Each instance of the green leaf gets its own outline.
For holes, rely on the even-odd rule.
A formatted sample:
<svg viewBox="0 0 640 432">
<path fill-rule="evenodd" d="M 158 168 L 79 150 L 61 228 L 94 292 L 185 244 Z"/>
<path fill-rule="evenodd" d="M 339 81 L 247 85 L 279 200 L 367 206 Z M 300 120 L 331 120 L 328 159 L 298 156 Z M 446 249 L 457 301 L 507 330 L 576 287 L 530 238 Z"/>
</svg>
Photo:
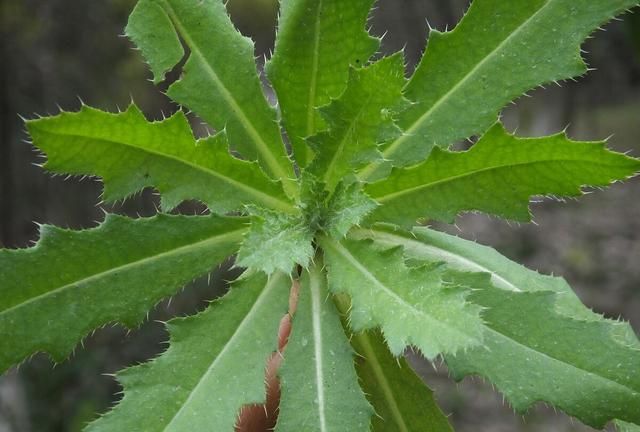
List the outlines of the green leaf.
<svg viewBox="0 0 640 432">
<path fill-rule="evenodd" d="M 395 169 L 388 178 L 368 186 L 365 191 L 381 205 L 370 215 L 370 220 L 391 222 L 407 226 L 422 218 L 451 222 L 459 212 L 477 210 L 518 221 L 529 221 L 531 216 L 528 206 L 530 197 L 536 195 L 579 196 L 583 185 L 598 186 L 608 186 L 612 181 L 625 179 L 640 170 L 640 161 L 606 149 L 603 142 L 577 142 L 569 140 L 563 133 L 543 138 L 518 138 L 507 133 L 500 124 L 496 124 L 470 150 L 462 152 L 450 152 L 436 148 L 425 163 L 409 168 Z"/>
<path fill-rule="evenodd" d="M 580 45 L 590 33 L 614 16 L 638 4 L 638 0 L 533 0 L 527 1 L 475 0 L 458 26 L 452 32 L 442 33 L 432 29 L 427 49 L 404 93 L 414 104 L 400 115 L 398 122 L 405 133 L 386 148 L 382 154 L 396 166 L 406 166 L 424 159 L 434 146 L 447 147 L 459 140 L 481 134 L 495 122 L 499 111 L 507 104 L 527 91 L 543 84 L 562 80 L 584 74 L 587 70 L 580 54 Z M 375 178 L 378 165 L 370 165 L 360 174 L 363 179 Z"/>
<path fill-rule="evenodd" d="M 609 420 L 618 419 L 638 423 L 640 416 L 640 349 L 625 346 L 613 339 L 609 322 L 581 321 L 559 315 L 554 309 L 557 294 L 549 292 L 513 292 L 497 289 L 477 289 L 469 297 L 469 301 L 484 307 L 483 319 L 486 325 L 483 347 L 474 347 L 454 356 L 445 356 L 450 370 L 456 379 L 471 374 L 479 374 L 493 382 L 517 411 L 524 411 L 538 401 L 548 402 L 594 428 L 602 428 Z"/>
<path fill-rule="evenodd" d="M 188 58 L 183 68 L 181 79 L 170 86 L 167 93 L 174 100 L 189 107 L 214 128 L 226 131 L 232 148 L 251 161 L 258 160 L 263 169 L 272 177 L 281 181 L 290 197 L 296 194 L 293 169 L 287 155 L 276 119 L 276 112 L 266 101 L 257 72 L 254 60 L 253 42 L 236 31 L 221 0 L 140 0 L 131 15 L 125 32 L 142 51 L 154 73 L 156 82 L 163 80 L 165 73 L 180 62 L 184 54 L 180 44 L 180 39 L 189 50 Z"/>
<path fill-rule="evenodd" d="M 369 36 L 364 29 L 373 0 L 281 0 L 280 17 L 274 54 L 266 68 L 268 76 L 276 91 L 284 125 L 291 141 L 296 161 L 301 167 L 305 167 L 311 159 L 312 154 L 303 139 L 312 136 L 324 128 L 324 123 L 316 108 L 327 104 L 343 92 L 347 84 L 349 67 L 364 65 L 377 48 L 379 41 Z"/>
<path fill-rule="evenodd" d="M 557 293 L 556 309 L 560 314 L 580 320 L 601 321 L 602 316 L 585 307 L 571 288 L 563 278 L 550 276 L 538 273 L 510 260 L 492 248 L 454 236 L 423 227 L 415 227 L 410 231 L 405 231 L 392 226 L 377 225 L 369 229 L 353 229 L 348 236 L 355 240 L 372 239 L 379 247 L 386 248 L 402 246 L 407 258 L 420 261 L 445 263 L 449 268 L 463 272 L 477 272 L 488 273 L 491 277 L 491 284 L 495 287 L 510 291 L 522 292 L 551 291 Z M 632 328 L 626 323 L 610 322 L 615 335 L 623 344 L 640 346 Z"/>
<path fill-rule="evenodd" d="M 378 144 L 396 137 L 401 133 L 394 123 L 394 114 L 404 108 L 402 93 L 402 88 L 405 82 L 403 59 L 399 53 L 385 58 L 363 69 L 351 69 L 348 85 L 344 93 L 320 111 L 328 126 L 328 130 L 311 137 L 307 140 L 317 154 L 309 170 L 327 184 L 329 190 L 333 190 L 342 179 L 363 163 L 381 157 L 377 148 Z"/>
<path fill-rule="evenodd" d="M 640 432 L 640 426 L 631 423 L 620 421 L 615 421 L 616 429 L 619 432 Z"/>
<path fill-rule="evenodd" d="M 482 342 L 482 324 L 479 317 L 480 309 L 466 303 L 467 287 L 446 282 L 447 273 L 441 266 L 433 265 L 409 268 L 404 264 L 401 248 L 379 251 L 372 247 L 372 242 L 347 240 L 339 242 L 323 237 L 319 241 L 326 255 L 329 279 L 329 287 L 335 294 L 344 293 L 351 297 L 350 325 L 357 332 L 380 326 L 393 355 L 400 355 L 406 346 L 413 345 L 420 349 L 426 357 L 433 358 L 442 353 L 453 353 Z"/>
<path fill-rule="evenodd" d="M 316 258 L 317 262 L 302 276 L 297 307 L 292 324 L 292 332 L 288 342 L 280 372 L 282 394 L 281 398 L 276 432 L 301 431 L 310 432 L 341 431 L 368 432 L 373 411 L 359 386 L 354 363 L 354 353 L 347 339 L 341 324 L 339 315 L 328 293 L 326 285 L 326 275 L 322 270 L 321 258 Z"/>
<path fill-rule="evenodd" d="M 304 222 L 300 216 L 290 215 L 254 208 L 249 210 L 252 214 L 251 228 L 246 236 L 238 253 L 237 265 L 263 271 L 270 274 L 277 270 L 287 273 L 291 272 L 296 264 L 306 267 L 314 254 L 313 240 L 314 234 Z"/>
<path fill-rule="evenodd" d="M 295 210 L 278 184 L 269 180 L 255 163 L 245 162 L 230 156 L 223 133 L 196 142 L 185 115 L 180 111 L 162 122 L 148 122 L 138 108 L 132 105 L 125 112 L 114 114 L 84 106 L 78 113 L 62 113 L 58 116 L 29 121 L 27 126 L 36 146 L 47 154 L 48 158 L 45 168 L 56 173 L 95 175 L 102 177 L 105 184 L 104 199 L 111 202 L 125 198 L 149 186 L 155 186 L 162 194 L 162 207 L 166 210 L 171 210 L 184 200 L 196 199 L 206 203 L 213 212 L 224 213 L 242 208 L 244 204 L 252 203 L 289 212 Z"/>
<path fill-rule="evenodd" d="M 191 280 L 208 272 L 237 249 L 245 230 L 246 218 L 194 217 L 159 215 L 149 219 L 134 220 L 114 215 L 107 215 L 105 222 L 96 228 L 83 231 L 71 231 L 45 225 L 41 227 L 41 238 L 35 247 L 22 250 L 0 250 L 0 332 L 3 336 L 3 347 L 0 351 L 0 372 L 35 352 L 46 351 L 57 361 L 62 361 L 81 339 L 91 330 L 111 322 L 118 322 L 132 328 L 145 318 L 148 311 L 160 300 L 173 294 Z"/>
<path fill-rule="evenodd" d="M 353 183 L 347 186 L 341 182 L 329 200 L 326 227 L 326 232 L 333 238 L 340 239 L 344 237 L 353 226 L 357 225 L 372 211 L 377 207 L 377 203 L 374 201 L 363 192 L 359 184 Z"/>
<path fill-rule="evenodd" d="M 410 233 L 377 226 L 374 230 L 353 230 L 349 236 L 356 238 L 372 238 L 381 247 L 402 245 L 409 257 L 428 262 L 444 261 L 453 268 L 466 271 L 481 271 L 490 273 L 492 283 L 500 288 L 487 289 L 483 280 L 473 281 L 479 274 L 467 273 L 469 279 L 466 284 L 474 289 L 466 300 L 483 308 L 482 318 L 485 323 L 483 346 L 470 348 L 446 357 L 457 378 L 473 373 L 479 373 L 494 382 L 518 410 L 525 410 L 533 403 L 540 400 L 548 402 L 592 425 L 615 418 L 629 420 L 628 413 L 617 407 L 640 402 L 640 394 L 637 390 L 640 377 L 637 367 L 640 354 L 637 341 L 631 346 L 625 344 L 621 335 L 630 328 L 625 324 L 605 320 L 584 308 L 562 279 L 540 275 L 508 260 L 489 248 L 424 228 L 416 228 Z M 452 274 L 454 281 L 463 285 L 462 274 Z M 589 398 L 593 394 L 598 394 L 599 398 Z M 592 408 L 600 404 L 599 411 Z M 634 382 L 625 384 L 625 379 Z"/>
<path fill-rule="evenodd" d="M 422 381 L 411 368 L 407 361 L 402 357 L 395 358 L 387 348 L 381 335 L 377 332 L 366 332 L 353 335 L 351 341 L 356 351 L 361 355 L 357 362 L 357 370 L 362 382 L 363 389 L 367 395 L 376 412 L 372 424 L 371 432 L 409 432 L 413 431 L 428 432 L 449 432 L 453 431 L 446 417 L 437 405 L 432 392 Z"/>
<path fill-rule="evenodd" d="M 264 403 L 266 394 L 264 381 L 267 358 L 277 349 L 277 334 L 280 321 L 288 308 L 288 292 L 291 282 L 287 275 L 277 274 L 268 279 L 264 275 L 258 274 L 242 280 L 229 293 L 196 316 L 171 320 L 167 326 L 171 336 L 169 349 L 159 357 L 145 364 L 133 367 L 118 374 L 118 379 L 124 387 L 124 397 L 114 410 L 89 426 L 88 431 L 157 431 L 174 432 L 211 430 L 214 424 L 216 431 L 233 431 L 238 414 L 243 405 Z"/>
</svg>

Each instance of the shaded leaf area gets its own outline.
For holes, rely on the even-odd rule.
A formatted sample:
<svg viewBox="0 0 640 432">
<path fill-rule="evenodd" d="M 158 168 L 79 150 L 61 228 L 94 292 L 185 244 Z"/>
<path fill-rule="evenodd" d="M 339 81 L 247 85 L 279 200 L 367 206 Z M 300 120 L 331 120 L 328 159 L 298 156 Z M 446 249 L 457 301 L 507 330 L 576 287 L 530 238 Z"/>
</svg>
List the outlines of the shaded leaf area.
<svg viewBox="0 0 640 432">
<path fill-rule="evenodd" d="M 453 353 L 481 343 L 483 330 L 479 307 L 469 304 L 465 298 L 468 293 L 468 287 L 444 280 L 452 276 L 442 266 L 429 264 L 418 267 L 407 267 L 404 262 L 402 248 L 395 248 L 381 251 L 374 248 L 372 242 L 347 240 L 340 243 L 323 237 L 319 242 L 326 254 L 330 290 L 335 294 L 344 293 L 350 296 L 352 303 L 349 317 L 350 325 L 355 332 L 380 327 L 393 355 L 400 355 L 408 345 L 415 345 L 427 358 L 433 358 L 442 353 Z"/>
<path fill-rule="evenodd" d="M 264 382 L 265 366 L 268 358 L 277 348 L 277 333 L 280 320 L 287 310 L 289 289 L 291 282 L 287 275 L 275 274 L 271 278 L 258 274 L 240 280 L 225 296 L 197 315 L 173 320 L 167 324 L 171 336 L 170 347 L 159 357 L 147 363 L 127 369 L 116 376 L 124 387 L 124 398 L 114 409 L 88 427 L 88 431 L 143 430 L 182 431 L 189 430 L 210 430 L 212 424 L 220 431 L 232 431 L 242 405 L 264 403 L 266 391 Z"/>
<path fill-rule="evenodd" d="M 327 185 L 328 190 L 333 190 L 340 181 L 353 173 L 354 169 L 369 161 L 379 159 L 381 155 L 378 150 L 378 145 L 398 136 L 402 132 L 394 125 L 394 118 L 397 112 L 405 108 L 405 101 L 402 95 L 402 88 L 405 82 L 403 58 L 399 53 L 360 69 L 351 69 L 348 84 L 344 93 L 328 105 L 319 109 L 320 113 L 326 122 L 329 129 L 306 139 L 317 155 L 308 170 L 313 173 Z"/>
<path fill-rule="evenodd" d="M 612 337 L 611 325 L 605 321 L 580 321 L 559 315 L 554 309 L 557 294 L 548 292 L 510 292 L 496 289 L 490 290 L 478 289 L 469 296 L 469 300 L 486 308 L 483 314 L 487 329 L 483 347 L 472 348 L 455 356 L 445 356 L 452 375 L 458 379 L 469 374 L 480 374 L 495 384 L 517 411 L 524 411 L 537 401 L 548 402 L 589 425 L 600 429 L 613 418 L 640 423 L 640 349 L 623 345 Z"/>
<path fill-rule="evenodd" d="M 46 225 L 41 227 L 41 238 L 34 248 L 19 250 L 0 250 L 0 332 L 4 335 L 3 348 L 0 352 L 0 370 L 4 370 L 35 352 L 43 351 L 48 353 L 57 361 L 62 361 L 83 337 L 92 330 L 111 322 L 118 322 L 132 328 L 142 321 L 150 309 L 160 300 L 173 294 L 193 279 L 207 273 L 236 250 L 246 229 L 246 219 L 210 216 L 196 217 L 159 215 L 152 218 L 135 220 L 109 214 L 104 223 L 93 229 L 82 231 L 70 231 Z"/>
<path fill-rule="evenodd" d="M 181 40 L 189 50 L 188 59 L 184 65 L 181 79 L 170 86 L 166 94 L 174 100 L 190 108 L 215 129 L 226 131 L 232 148 L 251 161 L 258 160 L 263 169 L 273 178 L 281 180 L 290 196 L 296 194 L 292 166 L 287 156 L 277 123 L 275 111 L 267 102 L 263 94 L 253 55 L 253 43 L 237 31 L 230 20 L 223 2 L 216 0 L 205 0 L 195 3 L 191 0 L 140 0 L 132 13 L 125 32 L 141 50 L 151 67 L 155 82 L 162 81 L 166 73 L 180 62 L 184 54 Z"/>
<path fill-rule="evenodd" d="M 606 149 L 603 142 L 578 142 L 569 140 L 563 133 L 543 138 L 518 138 L 510 134 L 498 123 L 485 134 L 470 150 L 462 152 L 451 152 L 436 148 L 425 163 L 409 168 L 395 169 L 387 179 L 370 185 L 365 190 L 382 205 L 371 215 L 370 220 L 391 222 L 407 226 L 412 225 L 417 219 L 433 219 L 452 223 L 458 213 L 475 210 L 518 221 L 529 221 L 531 217 L 528 205 L 531 197 L 536 195 L 581 196 L 583 186 L 606 186 L 616 180 L 623 180 L 640 170 L 640 161 Z"/>
<path fill-rule="evenodd" d="M 373 412 L 359 385 L 354 363 L 354 352 L 343 330 L 338 312 L 327 289 L 326 273 L 322 271 L 322 263 L 320 258 L 316 258 L 316 263 L 302 276 L 297 308 L 292 324 L 292 333 L 288 342 L 279 374 L 282 392 L 276 429 L 277 432 L 297 431 L 318 432 L 345 430 L 366 432 L 370 430 L 369 426 Z"/>
<path fill-rule="evenodd" d="M 292 144 L 294 156 L 299 166 L 305 167 L 312 158 L 312 153 L 304 140 L 325 128 L 326 124 L 317 109 L 343 93 L 347 83 L 350 66 L 363 66 L 378 47 L 378 40 L 370 36 L 364 29 L 373 0 L 282 0 L 280 8 L 280 16 L 274 53 L 266 68 L 268 76 L 277 94 L 284 125 Z"/>
<path fill-rule="evenodd" d="M 431 29 L 426 52 L 405 89 L 406 96 L 414 104 L 399 116 L 398 124 L 406 133 L 386 147 L 383 154 L 394 166 L 406 166 L 424 159 L 435 145 L 446 148 L 458 141 L 482 133 L 495 122 L 499 111 L 508 103 L 529 90 L 546 83 L 563 80 L 583 74 L 588 70 L 580 55 L 580 46 L 589 34 L 616 15 L 638 4 L 638 0 L 537 0 L 525 1 L 475 0 L 461 21 L 454 30 L 444 33 Z M 370 165 L 360 176 L 366 179 L 376 177 L 380 165 Z"/>
<path fill-rule="evenodd" d="M 375 331 L 352 334 L 352 344 L 360 356 L 357 361 L 357 368 L 361 381 L 363 389 L 376 412 L 372 420 L 371 432 L 408 432 L 412 431 L 435 432 L 453 432 L 449 422 L 436 403 L 433 393 L 413 370 L 403 357 L 395 357 L 389 351 L 381 334 Z"/>
<path fill-rule="evenodd" d="M 252 203 L 285 211 L 292 211 L 293 207 L 282 190 L 281 185 L 268 179 L 256 164 L 237 159 L 229 154 L 225 133 L 196 141 L 186 117 L 181 110 L 162 122 L 148 122 L 138 108 L 132 104 L 125 112 L 114 114 L 84 106 L 77 113 L 62 113 L 58 116 L 28 121 L 27 126 L 36 146 L 47 154 L 48 160 L 44 167 L 52 172 L 59 173 L 101 176 L 105 184 L 104 199 L 111 202 L 129 197 L 146 187 L 153 186 L 161 192 L 162 208 L 169 211 L 185 200 L 194 199 L 204 202 L 213 212 L 224 213 L 242 208 L 245 204 Z"/>
</svg>

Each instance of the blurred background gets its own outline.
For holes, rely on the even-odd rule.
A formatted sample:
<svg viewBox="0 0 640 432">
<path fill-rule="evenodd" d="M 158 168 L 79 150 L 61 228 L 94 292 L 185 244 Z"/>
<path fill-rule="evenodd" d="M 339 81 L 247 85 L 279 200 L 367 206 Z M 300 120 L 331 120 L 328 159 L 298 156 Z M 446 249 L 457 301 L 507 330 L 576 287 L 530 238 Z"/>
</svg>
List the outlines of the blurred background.
<svg viewBox="0 0 640 432">
<path fill-rule="evenodd" d="M 139 55 L 121 35 L 135 0 L 9 0 L 0 2 L 0 128 L 0 247 L 28 247 L 37 237 L 36 221 L 74 228 L 93 227 L 102 217 L 102 208 L 125 214 L 152 215 L 155 197 L 149 192 L 118 206 L 98 206 L 101 185 L 96 181 L 53 178 L 33 165 L 40 160 L 29 144 L 20 117 L 58 113 L 59 109 L 78 110 L 81 98 L 87 104 L 109 110 L 124 108 L 133 98 L 151 120 L 178 109 L 160 91 L 148 81 L 150 74 Z M 507 256 L 542 272 L 565 276 L 586 304 L 607 316 L 628 319 L 638 332 L 640 328 L 640 179 L 563 203 L 550 201 L 534 205 L 535 225 L 515 225 L 478 215 L 462 216 L 455 227 L 441 225 L 437 228 L 494 246 Z M 226 265 L 211 284 L 200 280 L 170 303 L 162 303 L 139 329 L 128 332 L 119 327 L 106 327 L 89 336 L 69 360 L 54 367 L 47 357 L 40 354 L 0 379 L 0 432 L 28 432 L 79 431 L 83 425 L 115 403 L 120 388 L 108 374 L 158 355 L 167 336 L 159 320 L 195 312 L 225 289 L 224 281 L 233 278 Z M 508 128 L 525 137 L 554 133 L 567 127 L 571 138 L 599 140 L 612 135 L 610 146 L 640 157 L 640 13 L 628 14 L 610 24 L 585 44 L 587 63 L 597 71 L 575 81 L 534 91 L 503 112 Z M 490 385 L 470 378 L 457 385 L 447 378 L 446 368 L 411 356 L 417 370 L 423 375 L 458 431 L 591 431 L 565 416 L 540 405 L 524 416 L 514 414 Z M 386 34 L 382 47 L 385 54 L 404 48 L 410 73 L 425 47 L 427 23 L 440 30 L 454 26 L 468 6 L 467 0 L 379 0 L 370 21 L 372 34 Z M 256 41 L 257 55 L 268 54 L 273 45 L 277 0 L 229 0 L 228 8 L 238 28 Z M 194 212 L 196 205 L 182 205 L 182 212 Z"/>
</svg>

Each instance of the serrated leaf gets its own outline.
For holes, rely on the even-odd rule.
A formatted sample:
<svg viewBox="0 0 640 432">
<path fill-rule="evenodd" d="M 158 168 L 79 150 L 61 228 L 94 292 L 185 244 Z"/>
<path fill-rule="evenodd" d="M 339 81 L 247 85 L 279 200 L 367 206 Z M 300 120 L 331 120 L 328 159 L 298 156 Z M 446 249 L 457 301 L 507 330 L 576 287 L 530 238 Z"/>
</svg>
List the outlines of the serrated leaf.
<svg viewBox="0 0 640 432">
<path fill-rule="evenodd" d="M 180 111 L 164 121 L 148 122 L 138 108 L 132 104 L 125 112 L 114 114 L 105 112 L 85 106 L 77 113 L 62 113 L 58 116 L 28 121 L 27 126 L 36 146 L 47 154 L 48 158 L 45 168 L 56 173 L 95 175 L 102 177 L 105 185 L 104 199 L 111 202 L 125 198 L 147 187 L 154 186 L 162 193 L 161 202 L 164 210 L 171 210 L 184 200 L 195 199 L 202 201 L 214 212 L 224 213 L 242 208 L 244 204 L 252 203 L 289 212 L 295 210 L 278 184 L 268 179 L 256 164 L 242 161 L 231 156 L 228 151 L 224 133 L 196 141 L 185 115 Z"/>
<path fill-rule="evenodd" d="M 340 239 L 344 237 L 352 227 L 357 225 L 372 211 L 377 207 L 377 203 L 374 201 L 363 192 L 359 184 L 353 183 L 347 186 L 343 183 L 340 183 L 329 200 L 326 227 L 326 232 L 333 238 Z"/>
<path fill-rule="evenodd" d="M 368 432 L 370 421 L 373 411 L 359 386 L 354 363 L 354 353 L 345 335 L 339 316 L 326 287 L 326 275 L 322 270 L 322 263 L 320 258 L 303 276 L 301 282 L 296 312 L 292 324 L 292 332 L 287 344 L 283 362 L 279 374 L 281 381 L 281 397 L 276 432 L 302 431 L 309 432 L 346 431 Z"/>
<path fill-rule="evenodd" d="M 269 275 L 277 270 L 290 274 L 295 265 L 307 266 L 314 254 L 313 238 L 314 234 L 299 215 L 290 215 L 255 208 L 250 210 L 252 214 L 251 229 L 247 234 L 238 253 L 237 265 L 263 271 Z"/>
<path fill-rule="evenodd" d="M 626 391 L 618 392 L 619 383 L 627 379 L 639 384 L 640 376 L 637 367 L 640 354 L 637 342 L 631 346 L 625 344 L 620 336 L 629 326 L 603 319 L 583 308 L 562 279 L 539 275 L 507 260 L 487 248 L 423 228 L 416 228 L 411 234 L 377 227 L 375 230 L 355 230 L 350 235 L 356 238 L 374 238 L 381 248 L 401 244 L 409 256 L 429 262 L 443 261 L 460 270 L 489 272 L 493 282 L 502 289 L 488 288 L 482 279 L 475 281 L 479 273 L 450 274 L 455 282 L 472 287 L 473 291 L 466 300 L 483 308 L 482 318 L 486 323 L 483 346 L 473 347 L 446 357 L 458 378 L 471 373 L 478 373 L 488 378 L 498 386 L 518 410 L 524 410 L 537 401 L 546 401 L 593 425 L 616 418 L 630 420 L 623 407 L 640 402 L 640 394 L 635 383 Z M 593 411 L 593 407 L 599 404 L 601 411 Z M 596 398 L 589 398 L 594 394 L 603 395 Z M 465 283 L 461 278 L 470 278 Z M 591 343 L 584 342 L 591 337 Z"/>
<path fill-rule="evenodd" d="M 34 248 L 19 250 L 0 250 L 0 334 L 4 335 L 0 354 L 0 372 L 38 351 L 48 352 L 56 361 L 62 361 L 82 338 L 91 330 L 111 322 L 119 322 L 131 328 L 137 325 L 158 301 L 174 293 L 188 282 L 210 271 L 225 258 L 235 252 L 246 229 L 246 218 L 196 217 L 159 215 L 152 218 L 135 220 L 109 214 L 104 222 L 96 228 L 83 231 L 72 231 L 45 225 L 41 229 L 41 238 Z"/>
<path fill-rule="evenodd" d="M 377 145 L 396 137 L 401 133 L 394 123 L 394 116 L 397 111 L 404 109 L 402 89 L 405 82 L 403 58 L 399 53 L 385 58 L 365 68 L 350 70 L 349 81 L 344 93 L 329 105 L 319 109 L 329 129 L 311 137 L 307 140 L 317 154 L 309 169 L 313 173 L 332 190 L 342 179 L 364 163 L 381 157 Z"/>
<path fill-rule="evenodd" d="M 274 53 L 266 68 L 268 76 L 276 91 L 284 125 L 292 144 L 295 159 L 301 167 L 305 167 L 311 159 L 312 154 L 304 139 L 324 129 L 324 121 L 315 108 L 328 104 L 332 98 L 337 98 L 344 90 L 347 83 L 349 66 L 363 66 L 378 47 L 378 40 L 369 36 L 365 30 L 365 25 L 373 0 L 282 0 L 280 8 L 280 16 Z"/>
<path fill-rule="evenodd" d="M 453 431 L 446 417 L 437 405 L 432 392 L 422 381 L 411 368 L 407 361 L 402 357 L 395 357 L 389 352 L 381 335 L 377 332 L 364 332 L 352 336 L 352 344 L 360 356 L 357 360 L 357 368 L 363 388 L 376 412 L 372 422 L 371 432 L 408 432 L 412 431 L 429 432 L 449 432 Z"/>
<path fill-rule="evenodd" d="M 531 195 L 581 196 L 583 185 L 605 186 L 616 180 L 622 180 L 640 170 L 640 161 L 606 149 L 603 142 L 577 142 L 569 140 L 563 133 L 543 138 L 518 138 L 510 134 L 498 123 L 492 128 L 469 151 L 451 152 L 436 148 L 425 163 L 409 168 L 395 169 L 387 179 L 367 186 L 365 191 L 381 205 L 370 216 L 369 221 L 386 221 L 407 226 L 422 218 L 451 222 L 459 212 L 477 210 L 518 221 L 529 221 L 531 216 L 528 205 Z"/>
<path fill-rule="evenodd" d="M 446 33 L 431 30 L 426 52 L 406 88 L 405 95 L 415 104 L 399 116 L 399 126 L 406 132 L 386 148 L 382 154 L 396 166 L 406 166 L 424 159 L 435 145 L 446 148 L 457 141 L 482 133 L 495 122 L 499 111 L 508 103 L 527 91 L 540 85 L 581 75 L 588 70 L 580 56 L 580 45 L 591 32 L 616 15 L 638 4 L 638 0 L 534 0 L 528 1 L 474 0 L 462 21 L 453 31 Z M 375 178 L 378 166 L 370 165 L 360 174 L 363 179 Z"/>
<path fill-rule="evenodd" d="M 296 196 L 293 168 L 288 158 L 276 120 L 275 110 L 266 102 L 254 60 L 253 43 L 237 31 L 230 20 L 223 1 L 218 0 L 140 0 L 131 15 L 125 32 L 141 50 L 153 70 L 156 82 L 163 81 L 165 73 L 181 61 L 184 51 L 180 45 L 180 39 L 190 51 L 183 69 L 181 79 L 170 86 L 167 93 L 172 99 L 190 108 L 217 130 L 225 129 L 232 147 L 250 161 L 258 160 L 263 169 L 273 178 L 281 180 L 289 196 Z"/>
<path fill-rule="evenodd" d="M 445 282 L 447 275 L 442 267 L 435 265 L 409 268 L 404 264 L 401 247 L 383 251 L 374 250 L 370 241 L 345 240 L 340 242 L 324 237 L 319 240 L 326 257 L 329 279 L 329 287 L 333 293 L 347 293 L 351 299 L 350 323 L 355 333 L 380 326 L 392 353 L 399 356 L 408 345 L 415 345 L 427 358 L 433 358 L 442 352 L 453 353 L 482 342 L 482 324 L 479 317 L 480 308 L 466 303 L 467 288 Z"/>
<path fill-rule="evenodd" d="M 354 239 L 371 239 L 380 247 L 386 248 L 402 246 L 408 259 L 430 262 L 443 262 L 450 268 L 463 272 L 481 272 L 490 274 L 492 285 L 501 289 L 519 292 L 551 291 L 557 293 L 556 310 L 563 315 L 580 320 L 602 320 L 602 316 L 585 307 L 566 281 L 560 277 L 548 276 L 526 268 L 502 255 L 493 248 L 424 227 L 415 227 L 410 231 L 405 231 L 393 226 L 377 225 L 369 229 L 353 229 L 348 236 Z M 621 343 L 628 345 L 637 345 L 640 349 L 640 343 L 628 323 L 610 321 L 612 330 Z"/>
<path fill-rule="evenodd" d="M 602 428 L 609 420 L 618 419 L 638 423 L 640 416 L 640 349 L 622 345 L 613 338 L 609 323 L 605 321 L 581 321 L 559 315 L 554 309 L 557 294 L 549 292 L 511 292 L 494 288 L 474 290 L 468 300 L 485 308 L 483 315 L 487 327 L 483 347 L 475 347 L 453 356 L 445 356 L 450 370 L 456 379 L 471 374 L 479 374 L 494 383 L 515 409 L 522 412 L 538 401 L 548 402 L 594 428 Z"/>
<path fill-rule="evenodd" d="M 115 409 L 88 427 L 89 432 L 112 431 L 158 431 L 173 432 L 214 430 L 224 432 L 232 432 L 242 405 L 264 403 L 266 394 L 264 380 L 267 359 L 277 348 L 277 334 L 280 321 L 288 308 L 288 292 L 291 282 L 287 275 L 277 274 L 268 279 L 264 275 L 256 274 L 237 283 L 224 297 L 196 316 L 171 320 L 167 326 L 171 336 L 169 349 L 159 357 L 145 364 L 128 369 L 118 374 L 118 379 L 124 387 L 124 397 Z"/>
</svg>

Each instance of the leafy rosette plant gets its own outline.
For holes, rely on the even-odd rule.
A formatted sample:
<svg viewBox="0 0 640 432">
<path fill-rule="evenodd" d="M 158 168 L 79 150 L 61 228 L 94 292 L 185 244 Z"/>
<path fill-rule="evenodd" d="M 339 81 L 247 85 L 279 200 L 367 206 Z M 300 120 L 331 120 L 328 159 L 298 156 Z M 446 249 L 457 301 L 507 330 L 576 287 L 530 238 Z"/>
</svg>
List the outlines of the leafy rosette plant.
<svg viewBox="0 0 640 432">
<path fill-rule="evenodd" d="M 425 221 L 451 222 L 462 212 L 477 211 L 520 222 L 530 221 L 529 203 L 532 196 L 576 197 L 587 187 L 603 187 L 639 172 L 640 160 L 607 149 L 604 142 L 575 142 L 562 133 L 540 138 L 521 138 L 508 133 L 499 121 L 500 109 L 532 88 L 586 73 L 579 46 L 598 26 L 637 4 L 637 0 L 475 0 L 458 26 L 448 33 L 431 30 L 425 54 L 410 78 L 405 77 L 402 52 L 384 58 L 376 54 L 380 41 L 364 31 L 373 0 L 282 0 L 275 49 L 264 70 L 277 98 L 277 109 L 266 100 L 251 41 L 237 33 L 221 0 L 139 0 L 125 31 L 148 61 L 156 84 L 163 81 L 167 72 L 178 67 L 182 76 L 168 88 L 167 95 L 218 131 L 213 136 L 195 137 L 184 109 L 163 121 L 149 122 L 135 104 L 116 114 L 88 107 L 26 122 L 35 146 L 46 154 L 49 172 L 101 177 L 106 202 L 121 200 L 152 186 L 161 194 L 161 212 L 154 217 L 133 219 L 109 213 L 98 227 L 76 232 L 44 224 L 35 248 L 0 251 L 0 369 L 5 370 L 37 352 L 46 352 L 58 363 L 92 330 L 113 322 L 135 329 L 155 305 L 234 254 L 244 272 L 225 295 L 199 314 L 169 321 L 170 346 L 160 357 L 117 374 L 125 394 L 115 408 L 88 426 L 89 431 L 232 431 L 243 406 L 265 403 L 264 365 L 278 347 L 278 325 L 288 310 L 291 283 L 299 280 L 299 298 L 279 375 L 281 395 L 276 431 L 450 431 L 431 394 L 403 360 L 402 353 L 411 346 L 429 359 L 443 358 L 455 380 L 477 374 L 492 382 L 518 412 L 541 400 L 598 429 L 611 421 L 630 430 L 640 423 L 640 343 L 627 323 L 606 319 L 584 307 L 563 279 L 542 275 L 514 263 L 492 249 L 425 227 Z M 206 216 L 169 214 L 184 200 L 198 200 L 209 208 Z M 472 136 L 480 137 L 468 151 L 451 151 L 452 144 Z"/>
</svg>

